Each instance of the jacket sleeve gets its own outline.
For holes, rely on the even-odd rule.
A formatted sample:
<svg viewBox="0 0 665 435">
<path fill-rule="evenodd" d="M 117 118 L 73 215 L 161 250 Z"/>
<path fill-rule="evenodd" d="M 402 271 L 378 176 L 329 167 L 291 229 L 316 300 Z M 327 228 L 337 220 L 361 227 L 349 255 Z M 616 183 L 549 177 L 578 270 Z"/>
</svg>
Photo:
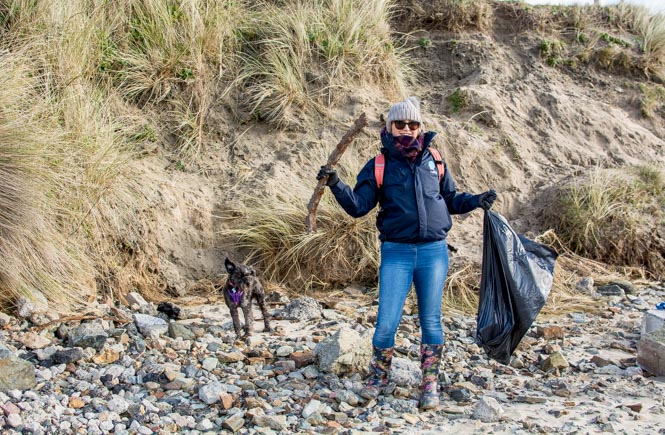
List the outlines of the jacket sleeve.
<svg viewBox="0 0 665 435">
<path fill-rule="evenodd" d="M 453 178 L 444 162 L 445 173 L 440 185 L 441 193 L 444 198 L 450 214 L 463 214 L 472 211 L 480 206 L 479 204 L 478 195 L 474 195 L 466 192 L 458 193 Z"/>
<path fill-rule="evenodd" d="M 330 186 L 331 191 L 342 208 L 351 216 L 355 218 L 361 217 L 365 215 L 376 206 L 379 196 L 379 192 L 374 175 L 374 159 L 370 159 L 365 165 L 357 177 L 356 186 L 352 189 L 340 180 L 334 185 Z"/>
</svg>

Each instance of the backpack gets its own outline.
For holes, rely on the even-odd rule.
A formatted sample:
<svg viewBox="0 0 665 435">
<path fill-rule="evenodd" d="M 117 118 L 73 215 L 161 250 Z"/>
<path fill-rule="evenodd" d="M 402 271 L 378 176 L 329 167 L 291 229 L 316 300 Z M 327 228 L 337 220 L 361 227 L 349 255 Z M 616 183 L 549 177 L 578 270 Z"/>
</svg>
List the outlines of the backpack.
<svg viewBox="0 0 665 435">
<path fill-rule="evenodd" d="M 382 187 L 383 182 L 385 166 L 385 155 L 381 153 L 375 157 L 374 170 L 375 179 L 377 184 L 378 189 Z M 431 153 L 437 167 L 438 173 L 439 183 L 444 176 L 445 170 L 441 155 L 438 150 L 433 148 L 429 148 L 430 153 Z"/>
</svg>

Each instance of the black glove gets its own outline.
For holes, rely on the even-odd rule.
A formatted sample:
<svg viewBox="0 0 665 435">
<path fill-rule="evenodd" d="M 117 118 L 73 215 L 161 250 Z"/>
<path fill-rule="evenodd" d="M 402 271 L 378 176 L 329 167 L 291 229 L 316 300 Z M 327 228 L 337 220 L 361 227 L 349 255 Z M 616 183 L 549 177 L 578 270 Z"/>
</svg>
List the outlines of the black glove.
<svg viewBox="0 0 665 435">
<path fill-rule="evenodd" d="M 322 166 L 316 177 L 318 181 L 325 177 L 328 177 L 326 181 L 326 185 L 329 186 L 335 185 L 339 180 L 336 170 L 329 169 L 325 166 Z"/>
<path fill-rule="evenodd" d="M 485 210 L 489 210 L 492 206 L 497 197 L 496 193 L 492 188 L 486 192 L 482 193 L 478 195 L 478 200 L 479 206 Z"/>
</svg>

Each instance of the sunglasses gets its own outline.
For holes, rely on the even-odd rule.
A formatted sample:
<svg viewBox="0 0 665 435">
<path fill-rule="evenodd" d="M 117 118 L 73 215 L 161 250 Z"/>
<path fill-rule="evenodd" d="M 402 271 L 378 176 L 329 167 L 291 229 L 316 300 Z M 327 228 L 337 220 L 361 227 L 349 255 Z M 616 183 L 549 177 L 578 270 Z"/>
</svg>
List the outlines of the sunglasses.
<svg viewBox="0 0 665 435">
<path fill-rule="evenodd" d="M 392 122 L 397 129 L 403 129 L 408 125 L 409 129 L 413 131 L 413 130 L 417 130 L 420 126 L 420 122 L 416 121 L 411 121 L 407 122 L 402 120 L 397 120 Z"/>
</svg>

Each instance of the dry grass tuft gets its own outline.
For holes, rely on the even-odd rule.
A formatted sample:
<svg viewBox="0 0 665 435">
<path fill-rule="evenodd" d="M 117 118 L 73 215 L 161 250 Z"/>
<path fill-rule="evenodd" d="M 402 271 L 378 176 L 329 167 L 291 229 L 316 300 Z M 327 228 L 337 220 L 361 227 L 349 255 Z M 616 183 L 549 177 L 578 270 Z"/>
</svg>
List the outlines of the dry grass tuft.
<svg viewBox="0 0 665 435">
<path fill-rule="evenodd" d="M 376 279 L 376 271 L 378 267 L 378 246 L 372 219 L 353 220 L 342 211 L 331 204 L 320 207 L 317 219 L 319 230 L 313 234 L 307 234 L 303 221 L 303 212 L 307 204 L 292 197 L 292 200 L 270 205 L 263 204 L 248 204 L 248 208 L 241 219 L 252 226 L 246 229 L 239 229 L 226 233 L 237 238 L 236 248 L 247 253 L 247 261 L 257 264 L 267 278 L 292 288 L 302 288 L 306 291 L 315 288 L 325 288 L 353 283 L 370 283 Z"/>
<path fill-rule="evenodd" d="M 641 97 L 639 103 L 640 111 L 645 118 L 652 118 L 657 115 L 664 119 L 665 119 L 665 86 L 654 84 L 640 84 L 639 88 L 641 93 Z"/>
<path fill-rule="evenodd" d="M 244 2 L 220 2 L 205 0 L 166 1 L 160 0 L 130 0 L 122 3 L 107 3 L 95 10 L 90 17 L 96 23 L 93 46 L 97 49 L 97 57 L 92 63 L 96 68 L 96 74 L 110 81 L 122 96 L 141 107 L 149 108 L 162 103 L 166 107 L 162 116 L 165 123 L 172 126 L 166 133 L 174 137 L 180 158 L 196 159 L 206 144 L 206 125 L 207 115 L 223 79 L 232 81 L 237 71 L 237 54 L 239 47 L 238 31 L 247 14 Z"/>
<path fill-rule="evenodd" d="M 580 256 L 569 250 L 553 230 L 549 230 L 535 239 L 539 242 L 545 244 L 556 250 L 559 254 L 553 287 L 550 299 L 544 310 L 544 314 L 555 314 L 570 311 L 595 311 L 600 309 L 591 296 L 576 289 L 576 285 L 580 279 L 587 277 L 593 278 L 595 285 L 603 285 L 614 281 L 628 278 L 636 282 L 648 282 L 642 268 L 636 267 L 615 266 Z"/>
<path fill-rule="evenodd" d="M 296 1 L 278 5 L 261 2 L 254 10 L 255 14 L 244 30 L 245 44 L 242 58 L 241 91 L 245 98 L 245 108 L 253 117 L 283 126 L 296 123 L 302 113 L 324 115 L 327 109 L 363 86 L 381 86 L 386 92 L 398 95 L 403 93 L 409 69 L 407 59 L 403 51 L 392 42 L 388 22 L 391 12 L 390 2 L 386 0 L 361 1 L 355 0 L 317 0 L 313 2 Z"/>
<path fill-rule="evenodd" d="M 481 270 L 480 265 L 467 263 L 458 270 L 451 270 L 447 278 L 445 286 L 442 311 L 445 313 L 450 312 L 460 312 L 468 314 L 476 314 L 478 309 L 479 297 L 479 289 L 481 277 Z"/>
<path fill-rule="evenodd" d="M 393 23 L 399 29 L 415 29 L 422 28 L 432 30 L 441 30 L 453 32 L 474 31 L 488 31 L 492 29 L 494 17 L 492 2 L 485 0 L 442 0 L 428 1 L 413 0 L 396 4 L 396 11 Z"/>
<path fill-rule="evenodd" d="M 541 33 L 555 33 L 561 30 L 563 26 L 559 20 L 559 16 L 553 12 L 552 7 L 546 6 L 532 6 L 520 1 L 513 2 L 499 2 L 495 3 L 496 13 L 503 17 L 511 23 L 516 33 L 528 31 L 533 31 Z"/>
<path fill-rule="evenodd" d="M 556 194 L 555 204 L 545 210 L 557 211 L 545 216 L 548 225 L 556 231 L 565 246 L 580 255 L 610 264 L 642 267 L 651 274 L 662 277 L 665 273 L 665 241 L 663 223 L 665 198 L 663 194 L 662 182 L 663 176 L 660 169 L 643 167 L 624 170 L 602 170 L 597 168 L 589 176 L 563 186 Z"/>
<path fill-rule="evenodd" d="M 10 307 L 20 294 L 29 298 L 41 293 L 53 303 L 66 309 L 83 297 L 94 293 L 92 264 L 78 248 L 76 240 L 67 236 L 56 223 L 68 214 L 58 199 L 62 188 L 66 188 L 70 182 L 65 172 L 53 173 L 50 169 L 58 160 L 68 157 L 57 149 L 65 145 L 65 136 L 50 112 L 49 102 L 43 98 L 40 78 L 32 76 L 32 61 L 28 52 L 20 51 L 11 53 L 5 51 L 0 58 L 0 73 L 6 80 L 0 91 L 0 193 L 0 293 L 0 307 Z"/>
<path fill-rule="evenodd" d="M 455 32 L 471 29 L 482 31 L 487 31 L 491 29 L 493 24 L 493 10 L 490 2 L 483 0 L 438 0 L 430 3 L 430 9 L 426 16 L 426 23 L 429 24 L 430 20 L 433 27 Z"/>
<path fill-rule="evenodd" d="M 649 77 L 655 77 L 661 80 L 665 79 L 665 34 L 665 15 L 661 14 L 652 15 L 645 7 L 631 4 L 622 1 L 615 5 L 606 7 L 606 18 L 608 22 L 620 28 L 631 32 L 640 38 L 639 49 L 642 56 L 641 63 L 642 71 Z"/>
<path fill-rule="evenodd" d="M 134 178 L 127 162 L 132 158 L 132 135 L 145 119 L 127 115 L 129 111 L 104 83 L 95 81 L 95 47 L 90 43 L 96 23 L 85 18 L 90 12 L 88 2 L 78 1 L 60 3 L 15 1 L 5 8 L 5 34 L 0 46 L 3 54 L 0 69 L 7 85 L 0 94 L 2 140 L 0 170 L 8 176 L 0 177 L 0 192 L 12 192 L 0 205 L 0 215 L 5 216 L 1 248 L 6 269 L 0 273 L 1 305 L 10 306 L 18 294 L 43 293 L 57 311 L 67 311 L 85 304 L 101 290 L 125 291 L 139 288 L 133 279 L 123 278 L 146 273 L 130 266 L 116 243 L 119 229 L 130 232 L 135 226 L 134 208 L 141 208 L 141 201 L 130 188 Z"/>
</svg>

